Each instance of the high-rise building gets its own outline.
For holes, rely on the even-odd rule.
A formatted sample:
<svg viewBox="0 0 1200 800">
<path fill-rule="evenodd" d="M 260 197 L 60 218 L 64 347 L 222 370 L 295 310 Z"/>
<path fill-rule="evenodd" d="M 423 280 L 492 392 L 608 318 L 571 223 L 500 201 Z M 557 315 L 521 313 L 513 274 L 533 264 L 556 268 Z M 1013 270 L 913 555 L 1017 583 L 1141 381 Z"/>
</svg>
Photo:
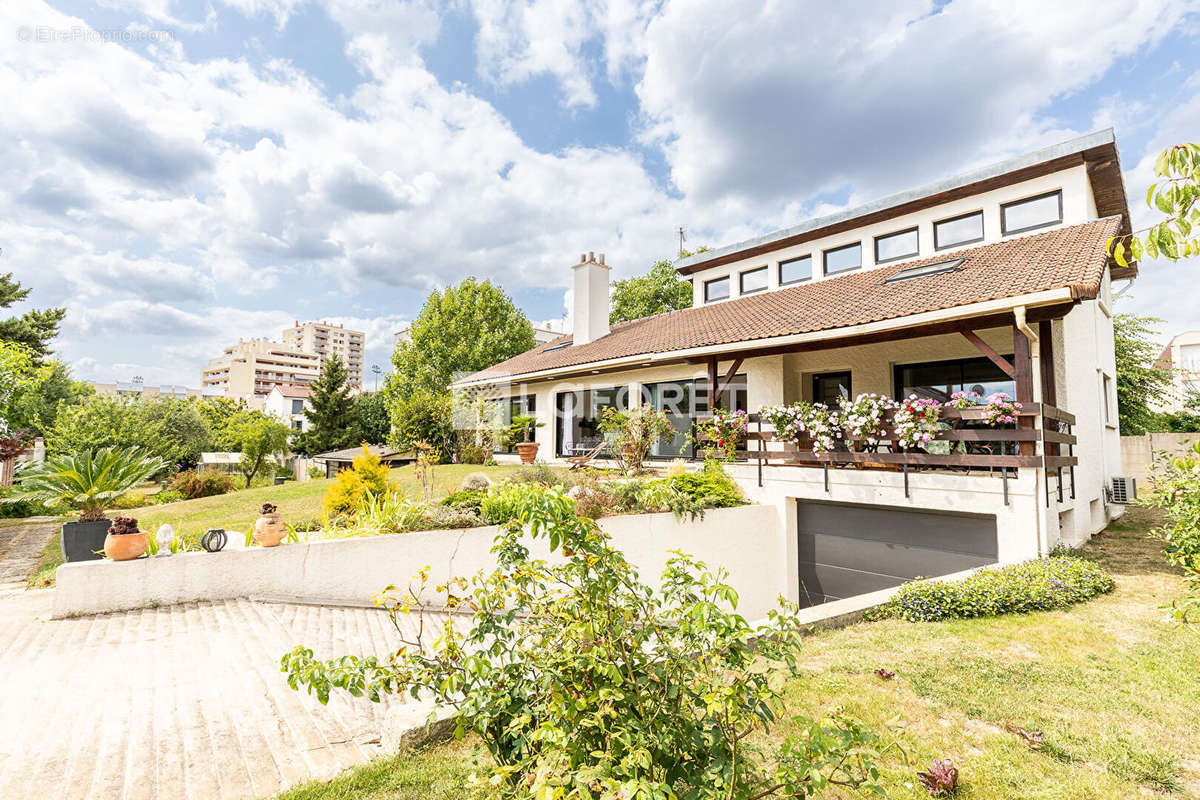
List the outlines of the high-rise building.
<svg viewBox="0 0 1200 800">
<path fill-rule="evenodd" d="M 308 352 L 265 339 L 252 339 L 226 348 L 222 355 L 210 361 L 203 371 L 202 384 L 204 392 L 218 391 L 229 397 L 251 400 L 264 398 L 276 386 L 305 386 L 318 377 L 322 360 L 316 352 Z"/>
<path fill-rule="evenodd" d="M 324 322 L 309 322 L 301 323 L 297 321 L 293 327 L 283 331 L 282 340 L 284 345 L 300 351 L 319 355 L 322 363 L 332 354 L 338 354 L 346 366 L 349 376 L 349 384 L 353 389 L 361 391 L 363 376 L 364 342 L 364 333 L 345 329 L 342 325 L 334 325 Z"/>
</svg>

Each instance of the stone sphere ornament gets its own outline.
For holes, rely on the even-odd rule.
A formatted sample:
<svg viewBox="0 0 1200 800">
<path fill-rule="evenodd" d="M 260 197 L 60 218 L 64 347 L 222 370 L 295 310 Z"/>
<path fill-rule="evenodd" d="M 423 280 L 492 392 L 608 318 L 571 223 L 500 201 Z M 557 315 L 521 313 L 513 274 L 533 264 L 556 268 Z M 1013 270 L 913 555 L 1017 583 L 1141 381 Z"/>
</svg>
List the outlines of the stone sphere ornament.
<svg viewBox="0 0 1200 800">
<path fill-rule="evenodd" d="M 218 552 L 224 548 L 228 540 L 226 531 L 222 529 L 209 529 L 201 538 L 201 545 L 204 550 L 211 553 Z"/>
</svg>

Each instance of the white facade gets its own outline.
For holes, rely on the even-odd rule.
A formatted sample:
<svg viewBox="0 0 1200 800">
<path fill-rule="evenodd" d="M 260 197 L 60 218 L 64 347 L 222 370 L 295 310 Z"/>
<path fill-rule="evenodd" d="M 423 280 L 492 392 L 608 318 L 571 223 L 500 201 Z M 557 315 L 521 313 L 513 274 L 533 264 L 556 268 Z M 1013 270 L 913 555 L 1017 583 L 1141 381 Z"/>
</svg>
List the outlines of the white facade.
<svg viewBox="0 0 1200 800">
<path fill-rule="evenodd" d="M 264 400 L 263 411 L 281 420 L 294 431 L 307 432 L 311 425 L 304 413 L 305 409 L 309 407 L 308 398 L 310 394 L 308 389 L 296 387 L 283 387 L 275 386 L 268 394 Z"/>
<path fill-rule="evenodd" d="M 316 380 L 319 375 L 321 360 L 317 354 L 291 348 L 267 339 L 257 339 L 241 342 L 226 349 L 221 356 L 210 361 L 203 371 L 202 383 L 205 392 L 218 392 L 227 397 L 261 401 L 275 386 L 306 385 Z"/>
<path fill-rule="evenodd" d="M 1154 405 L 1156 410 L 1164 412 L 1178 412 L 1184 409 L 1190 397 L 1200 396 L 1200 331 L 1188 331 L 1174 336 L 1159 357 L 1159 362 L 1172 371 L 1171 390 L 1167 396 L 1159 399 Z"/>
<path fill-rule="evenodd" d="M 294 326 L 283 331 L 281 341 L 286 346 L 302 352 L 318 354 L 322 363 L 332 355 L 337 354 L 346 366 L 350 385 L 355 391 L 361 391 L 363 378 L 365 335 L 362 331 L 347 330 L 341 325 L 335 325 L 325 322 L 297 322 Z"/>
</svg>

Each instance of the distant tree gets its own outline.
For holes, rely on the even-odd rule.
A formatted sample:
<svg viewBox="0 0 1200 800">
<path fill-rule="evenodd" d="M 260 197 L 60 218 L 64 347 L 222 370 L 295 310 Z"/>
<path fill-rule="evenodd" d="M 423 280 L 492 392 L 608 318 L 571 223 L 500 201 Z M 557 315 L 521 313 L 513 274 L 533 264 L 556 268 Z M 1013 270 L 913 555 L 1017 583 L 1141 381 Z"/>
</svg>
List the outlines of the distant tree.
<svg viewBox="0 0 1200 800">
<path fill-rule="evenodd" d="M 381 392 L 359 394 L 353 401 L 351 435 L 352 444 L 360 444 L 366 442 L 372 444 L 382 444 L 387 443 L 391 428 L 386 399 Z"/>
<path fill-rule="evenodd" d="M 287 425 L 273 417 L 258 411 L 246 410 L 235 413 L 229 420 L 226 427 L 225 442 L 229 450 L 240 452 L 239 470 L 244 477 L 246 487 L 250 486 L 255 476 L 276 456 L 286 455 L 288 448 L 288 438 L 290 431 Z"/>
<path fill-rule="evenodd" d="M 214 442 L 220 443 L 224 438 L 226 428 L 230 419 L 237 413 L 249 409 L 246 402 L 243 398 L 209 397 L 197 401 L 196 406 L 197 410 L 208 426 Z"/>
<path fill-rule="evenodd" d="M 0 341 L 0 433 L 17 429 L 27 422 L 35 412 L 37 395 L 50 373 L 49 368 L 38 364 L 34 349 L 21 343 Z"/>
<path fill-rule="evenodd" d="M 1169 412 L 1158 415 L 1156 429 L 1165 432 L 1188 433 L 1200 433 L 1200 394 L 1193 392 L 1186 397 L 1181 410 L 1174 412 Z"/>
<path fill-rule="evenodd" d="M 451 396 L 446 392 L 436 392 L 420 389 L 407 395 L 390 397 L 388 406 L 391 428 L 389 443 L 399 450 L 409 451 L 414 449 L 415 445 L 423 443 L 432 447 L 439 461 L 448 460 L 452 452 L 454 433 Z"/>
<path fill-rule="evenodd" d="M 1156 429 L 1157 415 L 1150 407 L 1150 401 L 1167 393 L 1171 383 L 1171 373 L 1156 362 L 1162 348 L 1153 338 L 1158 331 L 1159 319 L 1126 313 L 1114 315 L 1114 342 L 1116 358 L 1116 375 L 1120 431 L 1121 435 L 1138 435 Z"/>
<path fill-rule="evenodd" d="M 1200 255 L 1200 177 L 1200 143 L 1181 143 L 1163 150 L 1155 161 L 1155 172 L 1162 180 L 1150 186 L 1146 197 L 1147 205 L 1167 216 L 1154 224 L 1125 235 L 1115 237 L 1108 242 L 1108 250 L 1123 267 L 1131 260 L 1140 260 L 1144 254 L 1154 258 L 1164 258 L 1173 261 Z"/>
<path fill-rule="evenodd" d="M 345 364 L 338 355 L 333 354 L 324 362 L 317 380 L 310 385 L 311 393 L 303 411 L 310 428 L 301 435 L 294 437 L 293 445 L 297 451 L 309 456 L 345 448 L 357 442 L 351 442 L 354 433 L 351 429 L 355 421 L 353 411 L 354 402 L 350 395 L 349 376 Z"/>
<path fill-rule="evenodd" d="M 67 311 L 64 307 L 50 309 L 32 310 L 20 316 L 0 320 L 0 340 L 22 344 L 31 349 L 37 358 L 43 358 L 49 354 L 49 343 L 58 334 L 58 328 Z M 25 299 L 32 290 L 23 288 L 20 283 L 13 279 L 12 273 L 0 275 L 0 308 L 6 308 Z"/>
<path fill-rule="evenodd" d="M 680 279 L 673 262 L 669 260 L 660 260 L 644 275 L 614 282 L 611 295 L 610 323 L 612 324 L 691 307 L 693 294 L 692 287 L 687 281 Z"/>
<path fill-rule="evenodd" d="M 170 465 L 186 470 L 198 464 L 200 453 L 212 446 L 214 441 L 209 427 L 193 402 L 185 399 L 161 397 L 147 400 L 118 398 L 97 394 L 86 398 L 78 404 L 59 407 L 54 424 L 45 430 L 48 451 L 52 454 L 70 454 L 105 448 L 143 448 Z"/>
<path fill-rule="evenodd" d="M 75 380 L 71 377 L 70 368 L 61 361 L 54 359 L 43 364 L 48 368 L 45 379 L 30 399 L 23 418 L 18 423 L 19 427 L 24 428 L 36 435 L 45 435 L 46 430 L 54 425 L 60 406 L 69 406 L 78 404 L 95 393 L 93 388 L 84 382 Z"/>
<path fill-rule="evenodd" d="M 490 282 L 468 278 L 459 284 L 431 294 L 408 332 L 408 339 L 397 346 L 393 354 L 394 371 L 384 387 L 390 404 L 417 391 L 444 392 L 456 372 L 472 372 L 484 369 L 534 347 L 532 326 L 506 293 Z"/>
</svg>

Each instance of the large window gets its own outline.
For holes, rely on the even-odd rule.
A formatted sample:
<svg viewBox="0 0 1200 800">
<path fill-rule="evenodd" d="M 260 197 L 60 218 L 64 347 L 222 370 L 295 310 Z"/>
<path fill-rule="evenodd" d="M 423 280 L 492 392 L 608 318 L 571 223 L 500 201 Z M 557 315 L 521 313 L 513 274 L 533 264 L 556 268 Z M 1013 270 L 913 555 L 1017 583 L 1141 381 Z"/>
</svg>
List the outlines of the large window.
<svg viewBox="0 0 1200 800">
<path fill-rule="evenodd" d="M 859 268 L 862 263 L 862 247 L 860 242 L 824 251 L 824 271 L 826 275 L 841 273 Z"/>
<path fill-rule="evenodd" d="M 741 295 L 749 294 L 762 291 L 768 288 L 768 268 L 765 266 L 749 270 L 740 273 L 739 278 L 739 291 Z"/>
<path fill-rule="evenodd" d="M 917 255 L 919 251 L 918 242 L 918 228 L 914 228 L 876 237 L 874 241 L 874 254 L 876 263 L 883 263 Z"/>
<path fill-rule="evenodd" d="M 812 255 L 807 255 L 801 257 L 779 262 L 778 268 L 779 272 L 779 285 L 784 285 L 812 279 Z"/>
<path fill-rule="evenodd" d="M 704 298 L 705 302 L 712 302 L 729 298 L 730 294 L 730 279 L 728 276 L 707 281 L 704 284 Z"/>
<path fill-rule="evenodd" d="M 536 411 L 536 398 L 534 394 L 506 398 L 490 399 L 485 401 L 485 413 L 492 415 L 489 422 L 496 427 L 506 430 L 515 418 L 522 416 L 534 416 Z M 504 441 L 495 442 L 496 453 L 515 453 L 515 447 L 506 449 Z"/>
<path fill-rule="evenodd" d="M 843 399 L 849 400 L 852 396 L 851 372 L 843 372 L 825 373 L 813 375 L 813 388 L 812 401 L 818 403 L 822 403 L 832 408 L 837 408 Z"/>
<path fill-rule="evenodd" d="M 1002 234 L 1008 235 L 1036 229 L 1061 223 L 1063 219 L 1062 212 L 1062 194 L 1061 189 L 1048 193 L 1001 205 Z"/>
<path fill-rule="evenodd" d="M 953 393 L 958 391 L 975 392 L 984 398 L 999 391 L 1015 397 L 1016 382 L 986 357 L 977 358 L 921 363 L 896 366 L 894 376 L 895 396 L 898 401 L 912 395 L 936 399 L 940 402 L 947 401 Z"/>
<path fill-rule="evenodd" d="M 669 438 L 655 444 L 651 451 L 651 456 L 657 458 L 694 457 L 694 447 L 688 439 L 695 419 L 708 414 L 708 378 L 699 378 L 692 380 L 667 381 L 642 385 L 642 402 L 651 404 L 654 408 L 665 412 L 674 430 L 674 434 Z M 734 376 L 722 395 L 719 405 L 723 409 L 748 411 L 747 380 L 743 373 Z"/>
<path fill-rule="evenodd" d="M 984 237 L 983 211 L 977 211 L 933 223 L 934 225 L 934 241 L 935 249 L 942 249 L 982 241 Z"/>
<path fill-rule="evenodd" d="M 605 410 L 613 406 L 625 411 L 629 409 L 628 385 L 557 393 L 555 400 L 556 455 L 560 456 L 573 455 L 589 451 L 604 438 L 599 424 Z"/>
</svg>

